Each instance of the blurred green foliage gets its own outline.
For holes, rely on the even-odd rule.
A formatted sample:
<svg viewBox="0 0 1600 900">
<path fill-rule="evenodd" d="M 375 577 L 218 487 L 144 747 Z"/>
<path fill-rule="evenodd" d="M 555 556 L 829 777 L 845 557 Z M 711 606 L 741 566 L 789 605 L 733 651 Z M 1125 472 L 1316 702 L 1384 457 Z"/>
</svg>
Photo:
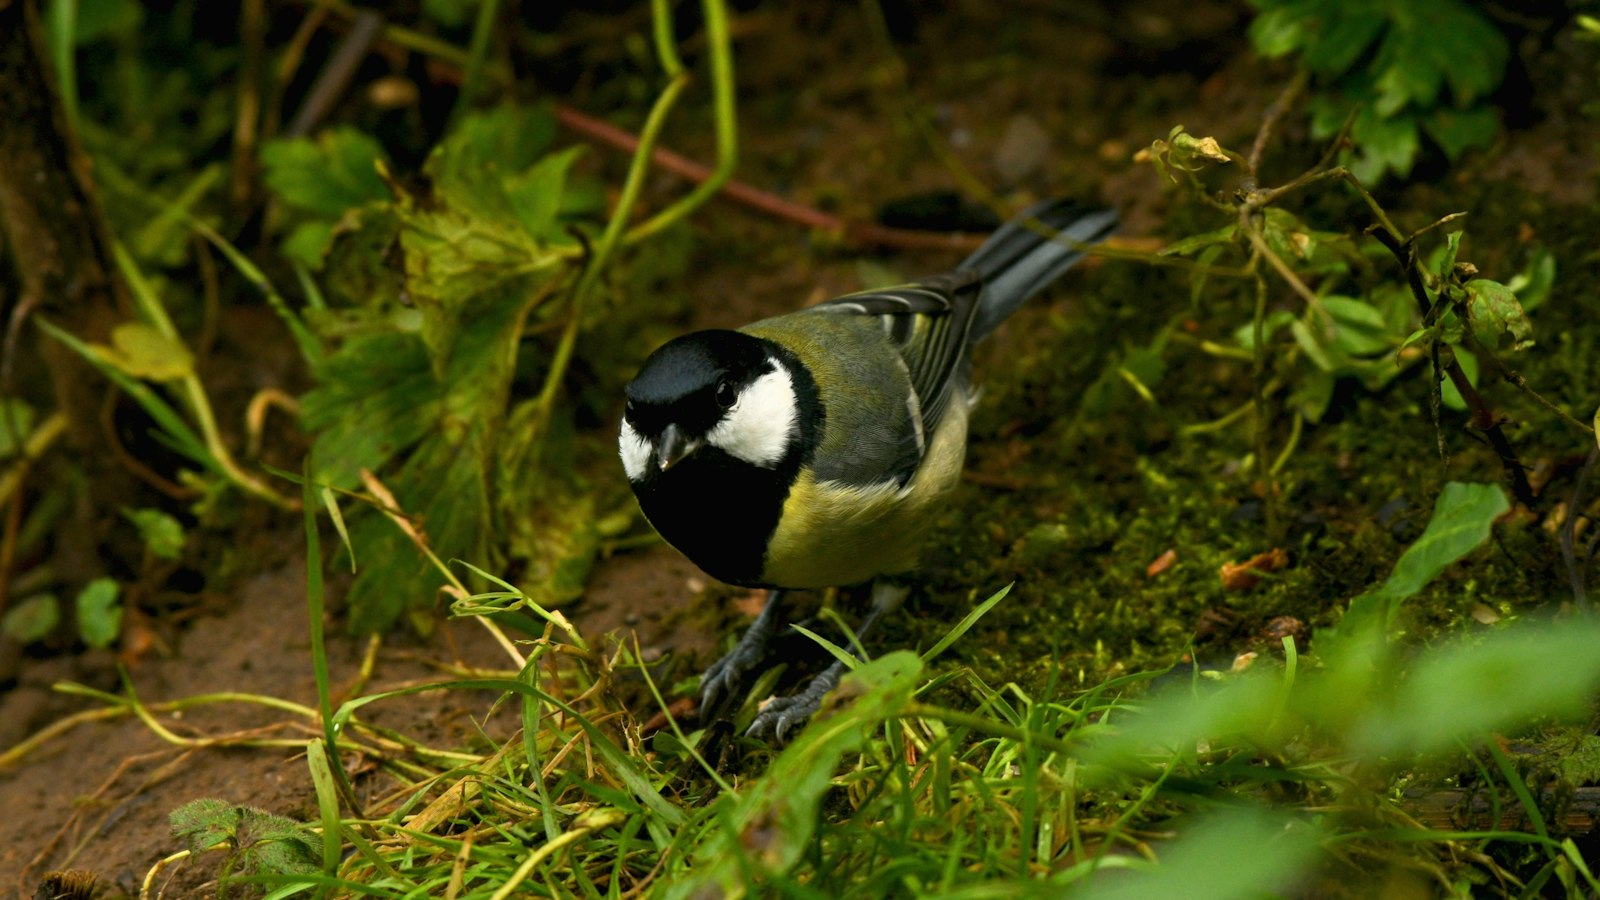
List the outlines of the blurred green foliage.
<svg viewBox="0 0 1600 900">
<path fill-rule="evenodd" d="M 596 212 L 584 195 L 566 193 L 575 149 L 553 150 L 554 123 L 547 110 L 509 107 L 467 116 L 428 157 L 417 185 L 384 178 L 382 155 L 368 139 L 346 130 L 312 141 L 281 142 L 267 147 L 268 183 L 307 219 L 290 234 L 290 252 L 325 269 L 327 307 L 308 316 L 314 331 L 334 348 L 316 375 L 319 385 L 303 398 L 302 420 L 314 439 L 315 478 L 342 489 L 358 489 L 363 469 L 377 474 L 421 527 L 437 556 L 504 563 L 493 535 L 503 535 L 538 502 L 581 511 L 510 551 L 521 556 L 589 559 L 598 539 L 583 495 L 550 468 L 533 472 L 504 466 L 509 450 L 542 440 L 527 399 L 514 402 L 510 388 L 520 365 L 549 366 L 548 347 L 527 339 L 529 332 L 576 314 L 563 288 L 577 273 L 583 248 L 569 229 Z M 425 603 L 439 577 L 406 536 L 382 515 L 355 515 L 350 538 L 364 559 L 349 597 L 357 628 L 382 628 L 395 620 L 409 603 Z M 570 598 L 583 582 L 546 586 L 548 603 Z"/>
<path fill-rule="evenodd" d="M 1355 146 L 1348 163 L 1358 178 L 1371 185 L 1390 172 L 1403 178 L 1410 173 L 1426 136 L 1450 159 L 1490 143 L 1499 132 L 1499 119 L 1488 98 L 1503 78 L 1509 54 L 1508 39 L 1478 9 L 1463 0 L 1251 0 L 1259 13 L 1250 28 L 1250 38 L 1261 55 L 1274 58 L 1293 54 L 1314 79 L 1317 88 L 1310 103 L 1314 138 L 1325 139 L 1338 133 L 1353 113 L 1349 135 Z"/>
</svg>

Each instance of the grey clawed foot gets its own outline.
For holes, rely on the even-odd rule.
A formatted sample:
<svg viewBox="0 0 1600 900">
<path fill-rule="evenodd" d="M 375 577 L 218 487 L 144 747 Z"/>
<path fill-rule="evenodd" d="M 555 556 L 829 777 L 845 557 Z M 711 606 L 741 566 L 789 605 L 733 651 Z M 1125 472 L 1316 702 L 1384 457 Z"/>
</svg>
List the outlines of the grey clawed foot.
<svg viewBox="0 0 1600 900">
<path fill-rule="evenodd" d="M 772 638 L 782 615 L 780 605 L 781 591 L 772 590 L 762 611 L 733 649 L 708 668 L 701 677 L 698 718 L 701 723 L 710 723 L 733 711 L 742 700 L 749 686 L 749 676 L 760 671 L 770 657 Z"/>
<path fill-rule="evenodd" d="M 727 708 L 738 704 L 749 686 L 747 678 L 765 659 L 765 655 L 742 642 L 731 651 L 709 667 L 701 677 L 698 719 L 704 724 L 722 717 L 731 710 Z"/>
<path fill-rule="evenodd" d="M 786 745 L 818 710 L 824 697 L 838 685 L 843 666 L 837 662 L 815 678 L 800 692 L 790 696 L 773 698 L 767 701 L 757 714 L 744 734 L 782 746 Z"/>
</svg>

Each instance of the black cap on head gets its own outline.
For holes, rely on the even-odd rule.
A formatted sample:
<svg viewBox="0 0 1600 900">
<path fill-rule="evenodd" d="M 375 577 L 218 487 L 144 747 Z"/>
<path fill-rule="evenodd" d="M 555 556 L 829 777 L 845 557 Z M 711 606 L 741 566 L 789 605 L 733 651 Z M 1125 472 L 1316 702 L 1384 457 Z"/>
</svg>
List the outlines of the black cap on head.
<svg viewBox="0 0 1600 900">
<path fill-rule="evenodd" d="M 668 424 L 677 424 L 690 434 L 702 434 L 713 428 L 727 405 L 719 402 L 719 389 L 723 399 L 767 370 L 770 365 L 761 340 L 732 330 L 707 330 L 679 337 L 655 350 L 626 389 L 628 404 L 627 419 L 642 433 L 655 433 Z"/>
</svg>

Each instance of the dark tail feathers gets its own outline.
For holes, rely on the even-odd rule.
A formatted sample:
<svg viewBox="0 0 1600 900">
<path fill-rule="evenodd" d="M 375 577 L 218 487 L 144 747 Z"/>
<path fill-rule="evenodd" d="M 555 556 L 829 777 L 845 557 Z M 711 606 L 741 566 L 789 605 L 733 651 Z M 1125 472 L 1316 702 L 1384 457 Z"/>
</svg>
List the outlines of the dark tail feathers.
<svg viewBox="0 0 1600 900">
<path fill-rule="evenodd" d="M 1083 247 L 1097 243 L 1113 233 L 1118 217 L 1114 210 L 1104 209 L 1085 212 L 1083 207 L 1063 198 L 1038 203 L 1001 227 L 959 267 L 982 274 L 984 281 L 983 295 L 970 332 L 972 343 L 984 339 L 1021 306 L 1084 257 Z M 1032 219 L 1045 226 L 1038 230 Z"/>
</svg>

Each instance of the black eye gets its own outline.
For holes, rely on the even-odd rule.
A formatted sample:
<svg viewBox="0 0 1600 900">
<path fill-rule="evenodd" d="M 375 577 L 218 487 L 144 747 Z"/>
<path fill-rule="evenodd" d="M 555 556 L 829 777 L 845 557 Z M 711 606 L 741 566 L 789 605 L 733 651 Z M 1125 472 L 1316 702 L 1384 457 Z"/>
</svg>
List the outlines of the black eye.
<svg viewBox="0 0 1600 900">
<path fill-rule="evenodd" d="M 625 416 L 630 419 L 634 416 L 635 410 L 635 403 L 630 399 L 626 401 L 625 410 Z"/>
<path fill-rule="evenodd" d="M 716 384 L 715 395 L 716 403 L 724 410 L 730 409 L 735 404 L 737 397 L 735 387 L 728 380 L 721 380 Z"/>
</svg>

